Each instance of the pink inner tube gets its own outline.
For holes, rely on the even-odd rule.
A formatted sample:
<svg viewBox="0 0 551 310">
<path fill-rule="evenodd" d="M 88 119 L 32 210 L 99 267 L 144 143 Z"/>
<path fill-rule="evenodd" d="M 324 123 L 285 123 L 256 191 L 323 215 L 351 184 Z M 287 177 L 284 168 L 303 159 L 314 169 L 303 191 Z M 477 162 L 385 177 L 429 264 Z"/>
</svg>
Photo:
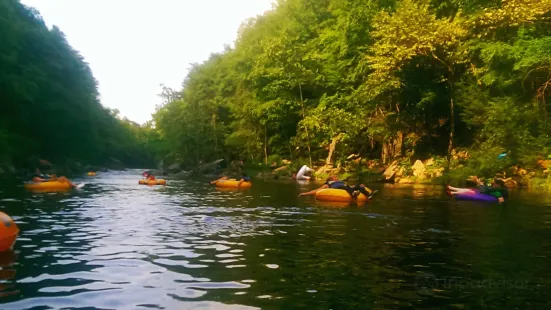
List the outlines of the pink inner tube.
<svg viewBox="0 0 551 310">
<path fill-rule="evenodd" d="M 453 195 L 455 199 L 460 200 L 476 201 L 493 202 L 498 202 L 498 198 L 495 197 L 490 195 L 480 193 L 477 191 L 473 192 L 475 193 L 465 193 L 461 194 Z"/>
</svg>

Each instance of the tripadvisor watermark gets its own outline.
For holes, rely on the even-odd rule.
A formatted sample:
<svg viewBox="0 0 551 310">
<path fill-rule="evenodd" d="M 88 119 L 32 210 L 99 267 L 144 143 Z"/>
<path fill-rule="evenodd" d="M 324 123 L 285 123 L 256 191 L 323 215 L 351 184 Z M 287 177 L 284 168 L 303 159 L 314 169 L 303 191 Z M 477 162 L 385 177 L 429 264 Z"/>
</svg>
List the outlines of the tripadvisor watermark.
<svg viewBox="0 0 551 310">
<path fill-rule="evenodd" d="M 415 279 L 415 286 L 418 290 L 423 291 L 428 293 L 437 290 L 468 289 L 488 289 L 511 290 L 528 289 L 530 280 L 521 280 L 498 278 L 473 279 L 454 277 L 437 277 L 436 275 L 428 273 L 418 275 Z"/>
</svg>

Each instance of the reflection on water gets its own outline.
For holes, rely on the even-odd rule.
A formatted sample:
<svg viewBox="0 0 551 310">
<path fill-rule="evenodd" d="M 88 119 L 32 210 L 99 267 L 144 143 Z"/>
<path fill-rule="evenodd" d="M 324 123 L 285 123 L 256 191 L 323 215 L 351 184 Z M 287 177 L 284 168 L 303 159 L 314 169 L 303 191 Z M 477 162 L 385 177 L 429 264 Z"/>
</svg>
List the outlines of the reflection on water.
<svg viewBox="0 0 551 310">
<path fill-rule="evenodd" d="M 17 187 L 0 193 L 2 210 L 14 218 L 22 232 L 14 250 L 0 257 L 0 302 L 3 309 L 91 307 L 102 309 L 164 308 L 169 309 L 247 309 L 251 308 L 392 309 L 419 307 L 444 308 L 510 308 L 528 304 L 536 308 L 549 308 L 543 290 L 548 287 L 551 268 L 549 263 L 551 227 L 550 199 L 534 194 L 513 195 L 510 202 L 502 206 L 448 200 L 440 187 L 384 185 L 374 200 L 366 204 L 320 203 L 308 198 L 297 199 L 297 193 L 320 186 L 315 182 L 257 181 L 250 190 L 218 190 L 207 184 L 206 180 L 188 181 L 169 180 L 167 186 L 153 187 L 138 185 L 139 171 L 105 173 L 75 181 L 88 183 L 84 190 L 65 194 L 30 194 Z"/>
</svg>

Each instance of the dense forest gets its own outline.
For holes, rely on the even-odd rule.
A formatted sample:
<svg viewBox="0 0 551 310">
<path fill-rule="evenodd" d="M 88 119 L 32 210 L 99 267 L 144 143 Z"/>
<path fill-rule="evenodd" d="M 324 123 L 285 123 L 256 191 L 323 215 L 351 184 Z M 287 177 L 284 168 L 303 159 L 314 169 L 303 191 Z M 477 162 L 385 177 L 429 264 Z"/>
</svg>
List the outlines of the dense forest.
<svg viewBox="0 0 551 310">
<path fill-rule="evenodd" d="M 194 64 L 179 90 L 164 87 L 161 95 L 163 101 L 148 124 L 139 125 L 119 116 L 118 111 L 105 108 L 100 103 L 96 80 L 82 56 L 69 45 L 60 29 L 47 27 L 37 11 L 14 0 L 0 1 L 0 165 L 15 167 L 28 165 L 30 159 L 38 158 L 61 163 L 77 162 L 96 165 L 152 166 L 158 159 L 191 167 L 217 158 L 242 159 L 254 163 L 270 164 L 283 159 L 315 165 L 343 163 L 352 154 L 386 163 L 398 158 L 412 160 L 433 158 L 447 168 L 492 173 L 515 164 L 528 167 L 551 154 L 549 94 L 551 90 L 551 0 L 278 0 L 271 11 L 242 23 L 234 46 L 212 56 L 204 63 Z M 468 160 L 460 163 L 455 155 L 468 151 Z M 496 155 L 507 153 L 503 160 L 496 160 Z"/>
<path fill-rule="evenodd" d="M 16 0 L 5 0 L 0 3 L 0 166 L 13 168 L 34 166 L 39 159 L 44 159 L 61 166 L 74 164 L 90 165 L 144 166 L 153 164 L 154 156 L 151 145 L 157 143 L 158 137 L 151 125 L 141 126 L 118 116 L 118 112 L 104 108 L 99 102 L 97 84 L 88 65 L 80 54 L 69 45 L 63 33 L 57 28 L 48 29 L 38 12 L 21 4 Z"/>
<path fill-rule="evenodd" d="M 224 52 L 212 55 L 205 63 L 193 65 L 180 90 L 163 89 L 164 102 L 154 115 L 154 124 L 163 142 L 162 151 L 170 160 L 192 165 L 225 156 L 266 164 L 282 158 L 318 163 L 338 163 L 353 154 L 388 162 L 395 158 L 425 159 L 432 156 L 440 159 L 444 166 L 455 165 L 452 154 L 465 150 L 469 152 L 468 168 L 491 171 L 515 164 L 532 165 L 540 155 L 547 158 L 551 144 L 548 96 L 551 90 L 551 0 L 279 0 L 271 10 L 242 24 L 234 47 L 227 47 Z M 504 160 L 496 160 L 496 155 L 508 153 Z"/>
</svg>

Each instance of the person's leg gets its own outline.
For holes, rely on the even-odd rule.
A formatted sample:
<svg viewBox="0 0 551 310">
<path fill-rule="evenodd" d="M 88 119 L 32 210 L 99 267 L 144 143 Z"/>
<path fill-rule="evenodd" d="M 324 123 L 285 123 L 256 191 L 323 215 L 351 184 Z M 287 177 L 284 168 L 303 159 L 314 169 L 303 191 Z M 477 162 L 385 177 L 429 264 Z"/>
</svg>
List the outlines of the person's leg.
<svg viewBox="0 0 551 310">
<path fill-rule="evenodd" d="M 447 185 L 447 191 L 448 195 L 452 195 L 469 194 L 475 194 L 476 192 L 475 190 L 468 188 L 460 188 Z"/>
<path fill-rule="evenodd" d="M 367 197 L 369 197 L 372 193 L 370 190 L 369 192 L 365 186 L 366 185 L 361 184 L 359 185 L 355 185 L 353 188 L 353 189 L 358 191 L 363 194 Z"/>
<path fill-rule="evenodd" d="M 448 185 L 448 187 L 447 187 L 450 192 L 450 194 L 454 195 L 459 194 L 467 194 L 474 193 L 475 191 L 471 189 L 463 188 L 456 188 Z"/>
<path fill-rule="evenodd" d="M 347 191 L 350 196 L 355 199 L 356 198 L 354 194 L 354 192 L 355 190 L 351 187 L 347 185 L 345 185 L 341 187 L 338 189 L 343 189 Z"/>
</svg>

